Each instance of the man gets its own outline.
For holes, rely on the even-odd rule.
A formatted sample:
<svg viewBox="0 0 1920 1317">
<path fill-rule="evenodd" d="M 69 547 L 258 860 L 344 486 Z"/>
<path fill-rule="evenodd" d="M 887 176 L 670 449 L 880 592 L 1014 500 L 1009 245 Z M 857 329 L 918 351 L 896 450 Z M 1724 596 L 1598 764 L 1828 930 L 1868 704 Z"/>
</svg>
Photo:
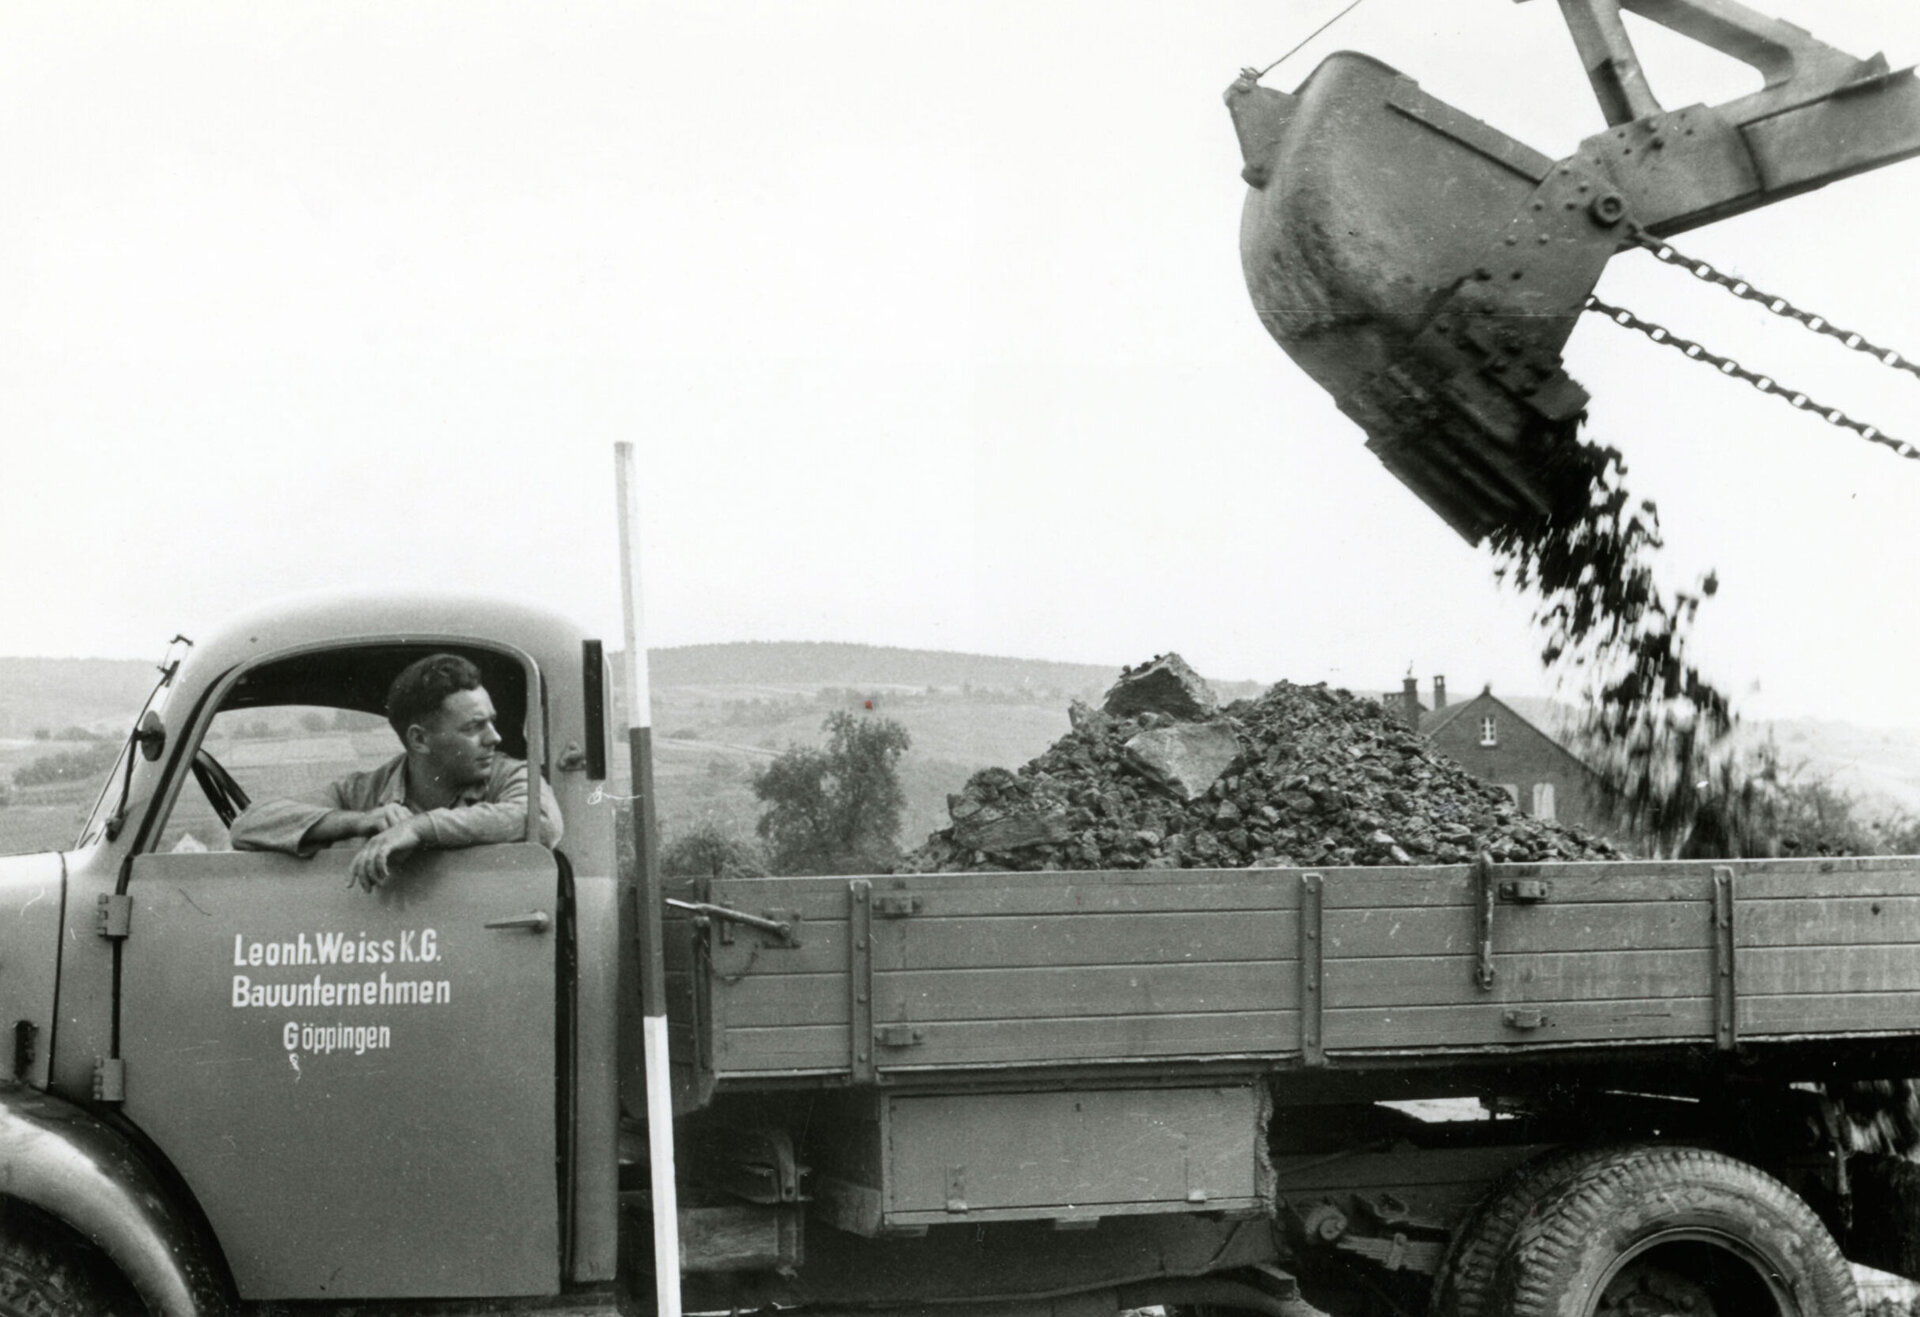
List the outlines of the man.
<svg viewBox="0 0 1920 1317">
<path fill-rule="evenodd" d="M 527 817 L 528 765 L 496 751 L 502 739 L 495 727 L 495 710 L 475 665 L 460 656 L 441 652 L 416 661 L 401 672 L 389 688 L 386 713 L 404 748 L 402 754 L 378 768 L 333 782 L 319 800 L 268 800 L 253 803 L 235 819 L 229 835 L 235 850 L 271 850 L 306 856 L 343 839 L 365 838 L 351 864 L 352 879 L 369 892 L 392 876 L 392 863 L 419 849 L 444 849 L 524 839 Z M 562 819 L 552 791 L 542 779 L 540 841 L 551 849 L 562 837 Z"/>
</svg>

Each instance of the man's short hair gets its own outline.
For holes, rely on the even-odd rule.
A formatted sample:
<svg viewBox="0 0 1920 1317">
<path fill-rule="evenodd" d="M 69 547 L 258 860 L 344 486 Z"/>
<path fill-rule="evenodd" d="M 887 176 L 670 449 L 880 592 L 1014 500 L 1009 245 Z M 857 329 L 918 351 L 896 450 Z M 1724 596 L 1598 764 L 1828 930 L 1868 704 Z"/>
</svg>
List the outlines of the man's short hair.
<svg viewBox="0 0 1920 1317">
<path fill-rule="evenodd" d="M 443 702 L 454 693 L 481 687 L 479 668 L 465 658 L 452 653 L 436 653 L 415 661 L 402 670 L 389 687 L 386 704 L 387 720 L 404 743 L 408 726 L 422 722 L 440 709 Z"/>
</svg>

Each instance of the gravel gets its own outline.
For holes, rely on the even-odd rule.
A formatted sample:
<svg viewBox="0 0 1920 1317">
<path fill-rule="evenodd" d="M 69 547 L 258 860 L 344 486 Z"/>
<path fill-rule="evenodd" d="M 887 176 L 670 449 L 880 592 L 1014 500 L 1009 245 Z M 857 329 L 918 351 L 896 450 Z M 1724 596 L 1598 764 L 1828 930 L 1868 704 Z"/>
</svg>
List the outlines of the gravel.
<svg viewBox="0 0 1920 1317">
<path fill-rule="evenodd" d="M 1469 861 L 1482 851 L 1504 862 L 1625 858 L 1610 842 L 1575 828 L 1526 816 L 1501 789 L 1474 778 L 1374 701 L 1340 690 L 1281 682 L 1256 699 L 1239 701 L 1217 711 L 1176 654 L 1125 672 L 1100 709 L 1075 702 L 1069 733 L 1018 771 L 995 768 L 979 771 L 948 804 L 952 825 L 903 858 L 902 872 L 1449 864 Z"/>
</svg>

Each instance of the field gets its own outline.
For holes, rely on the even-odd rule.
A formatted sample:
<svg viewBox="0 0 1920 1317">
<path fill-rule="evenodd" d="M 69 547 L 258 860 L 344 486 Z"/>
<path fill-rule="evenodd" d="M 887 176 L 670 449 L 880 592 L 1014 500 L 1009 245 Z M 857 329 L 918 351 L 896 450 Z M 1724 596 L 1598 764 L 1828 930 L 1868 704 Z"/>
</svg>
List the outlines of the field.
<svg viewBox="0 0 1920 1317">
<path fill-rule="evenodd" d="M 1096 699 L 1116 670 L 853 646 L 751 645 L 664 651 L 653 688 L 657 808 L 668 839 L 705 825 L 740 838 L 751 837 L 760 808 L 751 787 L 753 775 L 791 745 L 818 745 L 829 713 L 845 709 L 901 722 L 913 741 L 900 766 L 907 802 L 900 838 L 909 849 L 946 823 L 945 799 L 980 767 L 1023 764 L 1067 730 L 1067 707 L 1073 698 Z M 278 794 L 306 789 L 398 749 L 384 726 L 370 720 L 345 741 L 298 730 L 292 714 L 280 713 L 265 737 L 258 728 L 216 744 L 216 754 L 252 792 Z M 70 847 L 104 777 L 104 770 L 79 781 L 13 788 L 11 805 L 0 809 L 0 856 Z M 85 728 L 125 727 L 145 694 L 126 695 L 145 664 L 55 672 L 54 695 L 91 714 Z M 0 785 L 40 758 L 87 749 L 98 742 L 21 738 L 0 739 Z M 61 705 L 15 687 L 9 697 L 40 726 L 68 729 Z M 112 693 L 84 696 L 85 677 L 105 674 L 116 681 L 125 710 L 116 718 L 98 713 Z M 627 764 L 618 733 L 625 720 L 616 695 L 612 790 L 626 794 Z"/>
</svg>

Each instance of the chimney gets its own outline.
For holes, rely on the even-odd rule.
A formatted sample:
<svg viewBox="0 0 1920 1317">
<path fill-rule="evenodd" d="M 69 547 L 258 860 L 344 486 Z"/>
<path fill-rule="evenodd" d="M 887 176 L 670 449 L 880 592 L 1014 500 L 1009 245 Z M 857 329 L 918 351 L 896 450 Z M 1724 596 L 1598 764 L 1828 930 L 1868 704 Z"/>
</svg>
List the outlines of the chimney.
<svg viewBox="0 0 1920 1317">
<path fill-rule="evenodd" d="M 1433 691 L 1433 708 L 1435 712 L 1445 709 L 1447 705 L 1446 689 L 1444 676 L 1436 676 L 1432 679 Z"/>
<path fill-rule="evenodd" d="M 1403 679 L 1402 706 L 1402 715 L 1407 725 L 1412 728 L 1419 728 L 1421 712 L 1418 695 L 1417 679 L 1410 676 Z"/>
</svg>

